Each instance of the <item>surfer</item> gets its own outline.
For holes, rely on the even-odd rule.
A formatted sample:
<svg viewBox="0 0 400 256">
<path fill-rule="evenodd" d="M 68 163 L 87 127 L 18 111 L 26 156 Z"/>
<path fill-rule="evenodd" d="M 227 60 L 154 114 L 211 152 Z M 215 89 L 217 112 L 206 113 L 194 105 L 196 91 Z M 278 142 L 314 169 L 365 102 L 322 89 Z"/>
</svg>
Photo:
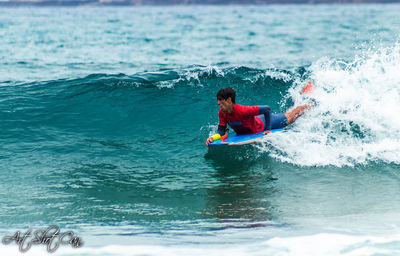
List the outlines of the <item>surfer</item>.
<svg viewBox="0 0 400 256">
<path fill-rule="evenodd" d="M 236 92 L 229 86 L 218 91 L 217 96 L 217 103 L 220 107 L 219 114 L 219 122 L 217 134 L 210 137 L 206 140 L 206 145 L 218 139 L 226 133 L 227 124 L 238 134 L 251 134 L 264 131 L 264 134 L 270 133 L 272 129 L 277 129 L 282 128 L 292 123 L 308 109 L 312 105 L 301 105 L 289 112 L 285 113 L 272 114 L 269 106 L 247 106 L 236 104 L 235 100 Z"/>
</svg>

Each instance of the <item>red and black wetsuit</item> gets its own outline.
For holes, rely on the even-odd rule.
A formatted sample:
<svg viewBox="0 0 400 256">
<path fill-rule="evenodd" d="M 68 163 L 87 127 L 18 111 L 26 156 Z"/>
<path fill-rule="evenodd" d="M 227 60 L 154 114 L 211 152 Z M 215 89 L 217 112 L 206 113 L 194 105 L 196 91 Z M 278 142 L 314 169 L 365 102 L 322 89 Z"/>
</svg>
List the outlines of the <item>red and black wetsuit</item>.
<svg viewBox="0 0 400 256">
<path fill-rule="evenodd" d="M 271 130 L 271 124 L 270 120 L 271 118 L 271 114 L 270 107 L 266 106 L 247 106 L 236 104 L 235 103 L 233 113 L 225 113 L 220 108 L 219 113 L 219 121 L 218 132 L 221 136 L 225 134 L 226 130 L 227 124 L 238 134 L 249 134 L 261 132 L 265 130 Z M 263 124 L 265 120 L 265 125 Z"/>
</svg>

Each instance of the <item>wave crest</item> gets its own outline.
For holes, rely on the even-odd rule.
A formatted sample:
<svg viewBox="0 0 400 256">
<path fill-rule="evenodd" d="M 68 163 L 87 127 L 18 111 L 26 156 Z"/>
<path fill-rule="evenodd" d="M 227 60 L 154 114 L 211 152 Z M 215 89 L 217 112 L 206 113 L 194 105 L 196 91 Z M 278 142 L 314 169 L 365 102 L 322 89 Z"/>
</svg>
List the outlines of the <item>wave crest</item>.
<svg viewBox="0 0 400 256">
<path fill-rule="evenodd" d="M 310 68 L 311 78 L 314 82 L 316 88 L 312 96 L 317 99 L 319 105 L 310 111 L 302 118 L 298 119 L 293 128 L 287 133 L 275 136 L 269 140 L 270 145 L 260 147 L 265 151 L 269 151 L 273 157 L 295 164 L 308 166 L 317 165 L 352 166 L 356 164 L 366 164 L 371 161 L 378 162 L 400 163 L 398 155 L 400 151 L 400 116 L 394 113 L 399 108 L 400 96 L 400 72 L 400 45 L 391 47 L 373 51 L 366 51 L 362 56 L 356 56 L 353 61 L 347 62 L 340 60 L 322 59 L 313 64 Z M 296 84 L 290 91 L 292 97 L 301 101 L 298 92 L 302 84 Z"/>
</svg>

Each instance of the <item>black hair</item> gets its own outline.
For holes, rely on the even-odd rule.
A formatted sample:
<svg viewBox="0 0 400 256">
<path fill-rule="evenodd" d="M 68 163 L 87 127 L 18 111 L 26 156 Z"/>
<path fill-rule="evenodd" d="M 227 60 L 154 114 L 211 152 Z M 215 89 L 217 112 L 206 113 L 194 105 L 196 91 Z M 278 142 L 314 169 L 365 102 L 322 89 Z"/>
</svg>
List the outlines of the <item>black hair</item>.
<svg viewBox="0 0 400 256">
<path fill-rule="evenodd" d="M 229 98 L 231 98 L 233 104 L 234 103 L 235 105 L 235 98 L 236 94 L 234 90 L 235 89 L 229 88 L 231 87 L 227 87 L 219 90 L 217 94 L 217 99 L 221 99 L 226 100 Z"/>
</svg>

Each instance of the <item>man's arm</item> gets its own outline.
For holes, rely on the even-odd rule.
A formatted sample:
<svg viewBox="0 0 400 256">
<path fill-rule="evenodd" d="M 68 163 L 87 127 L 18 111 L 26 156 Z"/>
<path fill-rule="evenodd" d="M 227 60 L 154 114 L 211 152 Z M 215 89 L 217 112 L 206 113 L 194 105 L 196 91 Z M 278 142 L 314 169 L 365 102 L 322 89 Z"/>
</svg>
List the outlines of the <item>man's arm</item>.
<svg viewBox="0 0 400 256">
<path fill-rule="evenodd" d="M 208 147 L 208 144 L 214 142 L 212 141 L 220 139 L 224 134 L 225 136 L 227 126 L 225 125 L 219 125 L 218 127 L 217 134 L 214 135 L 210 137 L 206 140 L 206 144 Z"/>
<path fill-rule="evenodd" d="M 265 125 L 264 130 L 269 131 L 271 130 L 271 108 L 268 106 L 259 106 L 259 114 L 263 114 L 265 118 Z"/>
<path fill-rule="evenodd" d="M 217 133 L 221 136 L 223 136 L 226 132 L 226 130 L 227 126 L 225 125 L 218 125 L 218 128 Z"/>
<path fill-rule="evenodd" d="M 226 117 L 220 109 L 218 113 L 219 121 L 218 129 L 217 134 L 213 135 L 213 136 L 208 138 L 206 141 L 206 145 L 208 146 L 208 144 L 214 141 L 220 139 L 224 134 L 225 136 L 227 126 L 227 122 Z"/>
</svg>

